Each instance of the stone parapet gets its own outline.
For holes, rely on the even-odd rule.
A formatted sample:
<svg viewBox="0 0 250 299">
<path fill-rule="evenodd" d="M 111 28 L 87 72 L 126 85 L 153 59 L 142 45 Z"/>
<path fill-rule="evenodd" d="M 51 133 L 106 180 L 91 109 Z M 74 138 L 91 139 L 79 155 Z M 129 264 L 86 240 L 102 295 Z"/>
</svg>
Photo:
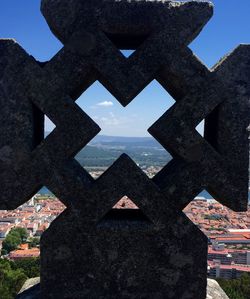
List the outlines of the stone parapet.
<svg viewBox="0 0 250 299">
<path fill-rule="evenodd" d="M 31 279 L 27 280 L 16 298 L 17 299 L 39 299 L 40 297 L 40 289 L 39 291 L 40 286 L 39 284 L 40 278 L 33 278 L 35 279 Z M 207 295 L 206 299 L 229 299 L 228 297 L 216 281 L 211 279 L 207 279 Z"/>
</svg>

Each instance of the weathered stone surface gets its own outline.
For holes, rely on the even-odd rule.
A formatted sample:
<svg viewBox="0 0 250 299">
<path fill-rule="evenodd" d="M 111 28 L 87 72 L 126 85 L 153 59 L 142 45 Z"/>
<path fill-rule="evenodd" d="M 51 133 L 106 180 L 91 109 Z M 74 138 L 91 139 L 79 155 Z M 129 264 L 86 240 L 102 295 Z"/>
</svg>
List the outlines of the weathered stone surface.
<svg viewBox="0 0 250 299">
<path fill-rule="evenodd" d="M 212 15 L 212 3 L 195 1 L 182 3 L 171 1 L 119 1 L 109 0 L 75 1 L 43 0 L 42 11 L 55 35 L 63 42 L 64 46 L 48 63 L 38 63 L 12 40 L 0 40 L 0 99 L 3 124 L 0 137 L 0 177 L 1 183 L 0 208 L 15 208 L 23 203 L 44 184 L 68 207 L 42 236 L 41 245 L 41 298 L 123 298 L 205 299 L 206 295 L 207 243 L 205 236 L 187 218 L 181 211 L 204 187 L 221 202 L 239 212 L 247 207 L 248 134 L 246 128 L 249 123 L 249 59 L 249 46 L 241 46 L 211 70 L 202 64 L 187 46 L 196 36 Z M 153 79 L 157 79 L 177 101 L 148 131 L 173 155 L 173 159 L 154 179 L 149 179 L 128 156 L 123 155 L 96 181 L 75 161 L 74 155 L 101 130 L 73 101 L 97 79 L 125 106 Z M 117 211 L 111 209 L 126 194 L 140 209 Z M 41 141 L 44 114 L 48 116 L 57 127 L 45 140 Z M 204 139 L 194 128 L 205 118 L 205 134 Z M 122 55 L 118 48 L 137 49 L 128 59 Z"/>
<path fill-rule="evenodd" d="M 9 118 L 14 122 L 4 122 L 2 138 L 0 151 L 4 152 L 4 160 L 0 160 L 0 165 L 1 169 L 0 176 L 3 186 L 0 198 L 0 208 L 5 209 L 14 209 L 26 201 L 44 185 L 49 185 L 51 181 L 57 177 L 60 168 L 65 166 L 65 162 L 74 155 L 99 132 L 99 128 L 71 99 L 64 90 L 65 83 L 68 79 L 54 81 L 57 77 L 52 68 L 41 68 L 34 59 L 29 56 L 21 47 L 12 40 L 0 40 L 1 53 L 0 62 L 5 62 L 7 66 L 4 71 L 3 81 L 4 85 L 3 94 L 7 89 L 14 90 L 9 95 L 9 101 L 5 101 L 2 106 L 6 106 L 3 110 L 8 112 Z M 36 113 L 32 113 L 32 105 L 35 105 L 55 123 L 56 129 L 43 141 L 39 145 L 35 146 L 34 136 L 38 133 L 43 132 L 43 121 L 37 124 Z M 71 162 L 74 166 L 75 161 L 71 158 Z M 24 135 L 20 134 L 27 128 Z M 83 177 L 83 169 L 81 172 Z M 17 100 L 18 105 L 15 104 Z M 6 117 L 4 113 L 3 118 Z"/>
<path fill-rule="evenodd" d="M 249 167 L 247 162 L 249 159 L 249 147 L 247 127 L 249 126 L 250 120 L 250 86 L 249 82 L 250 76 L 250 45 L 239 45 L 234 51 L 225 57 L 213 68 L 213 72 L 224 82 L 229 93 L 226 101 L 222 103 L 212 112 L 207 120 L 205 131 L 205 137 L 212 145 L 225 159 L 232 170 L 232 172 L 236 170 L 236 181 L 228 190 L 235 188 L 232 192 L 238 200 L 243 201 L 247 197 L 248 171 Z M 234 193 L 238 191 L 238 196 Z"/>
<path fill-rule="evenodd" d="M 40 285 L 36 284 L 39 283 L 39 279 L 30 279 L 25 283 L 24 287 L 26 287 L 25 292 L 23 289 L 20 291 L 20 295 L 15 299 L 36 299 L 40 298 Z M 220 287 L 216 281 L 211 279 L 207 279 L 207 294 L 206 299 L 229 299 L 227 295 L 225 293 Z M 31 289 L 28 289 L 28 285 L 29 287 Z"/>
<path fill-rule="evenodd" d="M 210 279 L 208 279 L 207 282 L 207 298 L 205 299 L 229 299 L 227 295 L 225 293 L 221 288 L 217 282 L 217 281 Z"/>
<path fill-rule="evenodd" d="M 69 49 L 80 54 L 82 59 L 94 67 L 98 74 L 98 80 L 125 106 L 154 79 L 154 75 L 163 65 L 171 62 L 173 53 L 193 40 L 212 15 L 212 4 L 205 2 L 198 2 L 178 3 L 169 1 L 58 1 L 44 0 L 42 4 L 42 11 L 50 27 L 55 34 L 65 45 L 70 44 Z M 127 59 L 120 52 L 117 48 L 131 49 L 139 46 L 137 51 Z M 139 41 L 141 45 L 135 43 Z"/>
<path fill-rule="evenodd" d="M 243 211 L 247 209 L 248 175 L 248 154 L 249 150 L 247 127 L 250 120 L 249 79 L 249 46 L 244 46 L 244 50 L 236 51 L 223 60 L 215 70 L 208 70 L 193 54 L 190 50 L 183 49 L 178 57 L 173 57 L 172 64 L 165 68 L 159 75 L 159 81 L 165 85 L 177 99 L 177 103 L 168 110 L 154 125 L 149 128 L 149 132 L 171 153 L 174 158 L 162 171 L 155 176 L 154 181 L 163 189 L 167 196 L 181 199 L 179 202 L 180 208 L 184 208 L 188 202 L 204 189 L 208 190 L 218 201 L 236 211 Z M 204 138 L 195 130 L 196 126 L 205 118 L 205 134 Z M 245 62 L 244 67 L 234 68 L 231 64 L 238 59 Z"/>
<path fill-rule="evenodd" d="M 29 159 L 30 153 L 43 138 L 43 115 L 29 99 L 28 94 L 26 97 L 22 96 L 26 93 L 26 87 L 23 83 L 23 77 L 19 75 L 19 70 L 23 68 L 26 63 L 27 58 L 27 54 L 23 55 L 19 50 L 18 44 L 13 40 L 0 40 L 0 98 L 1 120 L 0 156 L 1 183 L 4 187 L 1 191 L 1 199 L 5 198 L 4 202 L 0 200 L 0 208 L 14 208 L 18 197 L 22 198 L 22 186 L 19 186 L 17 170 L 23 161 Z M 15 189 L 16 195 L 12 197 L 10 189 Z M 32 189 L 29 195 L 36 190 Z"/>
<path fill-rule="evenodd" d="M 47 21 L 53 33 L 65 44 L 78 31 L 84 30 L 96 33 L 96 31 L 103 31 L 109 36 L 117 35 L 121 37 L 121 42 L 125 48 L 131 49 L 139 45 L 138 41 L 142 41 L 149 36 L 164 31 L 171 35 L 174 33 L 174 38 L 178 43 L 180 33 L 183 40 L 187 36 L 189 43 L 194 39 L 212 15 L 212 11 L 213 5 L 209 2 L 189 2 L 185 3 L 176 1 L 130 1 L 126 0 L 118 1 L 94 0 L 90 1 L 74 0 L 42 0 L 41 10 Z M 118 47 L 122 46 L 118 42 Z M 175 26 L 171 26 L 174 22 Z M 133 46 L 129 43 L 133 42 Z"/>
<path fill-rule="evenodd" d="M 23 286 L 19 292 L 19 295 L 15 298 L 18 299 L 36 299 L 40 297 L 40 277 L 35 277 L 37 278 L 31 278 L 26 281 Z"/>
<path fill-rule="evenodd" d="M 41 242 L 42 252 L 41 261 L 43 269 L 41 276 L 43 284 L 41 290 L 49 298 L 118 298 L 138 298 L 139 295 L 143 298 L 205 298 L 207 241 L 205 236 L 190 221 L 182 212 L 176 212 L 165 200 L 157 186 L 139 169 L 134 162 L 124 155 L 117 160 L 97 181 L 93 188 L 86 190 L 82 201 L 79 201 L 75 210 L 68 210 L 59 217 L 42 236 Z M 141 210 L 113 210 L 111 214 L 107 214 L 123 195 L 128 195 Z M 77 238 L 77 246 L 72 245 Z M 65 289 L 63 295 L 61 292 L 63 285 Z M 48 295 L 47 289 L 54 291 Z M 64 234 L 57 234 L 58 229 Z M 200 246 L 194 246 L 198 241 Z M 194 263 L 200 267 L 193 267 Z M 195 277 L 195 282 L 190 281 Z"/>
</svg>

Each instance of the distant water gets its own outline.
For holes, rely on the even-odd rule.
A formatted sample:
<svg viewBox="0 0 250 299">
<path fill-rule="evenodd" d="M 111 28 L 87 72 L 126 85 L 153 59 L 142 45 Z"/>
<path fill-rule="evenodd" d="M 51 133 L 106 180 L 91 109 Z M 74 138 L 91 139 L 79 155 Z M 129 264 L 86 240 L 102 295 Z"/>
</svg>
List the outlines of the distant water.
<svg viewBox="0 0 250 299">
<path fill-rule="evenodd" d="M 197 196 L 202 197 L 203 197 L 207 199 L 211 199 L 212 197 L 208 192 L 204 190 L 205 191 L 203 191 Z M 45 187 L 44 187 L 37 193 L 44 194 L 48 194 L 53 195 L 51 191 L 50 191 Z M 250 191 L 248 194 L 249 201 L 250 203 Z"/>
<path fill-rule="evenodd" d="M 203 191 L 198 195 L 196 196 L 200 197 L 203 197 L 207 199 L 212 199 L 213 198 L 208 192 L 204 190 L 205 191 Z M 250 192 L 248 192 L 248 198 L 250 204 Z"/>
<path fill-rule="evenodd" d="M 53 193 L 45 187 L 44 187 L 37 192 L 40 194 L 44 194 L 42 195 L 47 194 L 53 195 Z"/>
<path fill-rule="evenodd" d="M 203 197 L 207 199 L 211 199 L 212 197 L 208 192 L 204 190 L 205 191 L 203 191 L 198 195 L 196 196 L 199 197 Z"/>
</svg>

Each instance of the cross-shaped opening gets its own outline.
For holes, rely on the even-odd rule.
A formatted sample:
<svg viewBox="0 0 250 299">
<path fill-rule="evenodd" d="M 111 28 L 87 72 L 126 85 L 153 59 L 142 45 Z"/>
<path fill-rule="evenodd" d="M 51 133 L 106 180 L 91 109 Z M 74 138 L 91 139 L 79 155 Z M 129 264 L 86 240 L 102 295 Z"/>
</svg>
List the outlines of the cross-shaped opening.
<svg viewBox="0 0 250 299">
<path fill-rule="evenodd" d="M 76 155 L 76 158 L 83 167 L 89 171 L 92 176 L 96 178 L 106 170 L 121 154 L 126 153 L 151 177 L 161 170 L 172 158 L 172 157 L 146 130 L 175 102 L 166 91 L 158 82 L 154 80 L 125 108 L 97 81 L 89 88 L 83 94 L 76 102 L 101 128 L 101 132 L 86 146 Z"/>
</svg>

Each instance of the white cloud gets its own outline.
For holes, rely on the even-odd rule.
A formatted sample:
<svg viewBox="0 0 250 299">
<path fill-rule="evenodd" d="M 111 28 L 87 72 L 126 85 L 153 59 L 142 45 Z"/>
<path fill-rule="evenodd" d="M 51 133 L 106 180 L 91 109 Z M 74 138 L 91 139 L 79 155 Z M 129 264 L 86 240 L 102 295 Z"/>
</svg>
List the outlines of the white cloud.
<svg viewBox="0 0 250 299">
<path fill-rule="evenodd" d="M 101 130 L 101 134 L 105 135 L 128 136 L 145 136 L 145 132 L 148 137 L 147 131 L 146 133 L 142 124 L 143 124 L 144 119 L 141 118 L 134 114 L 128 116 L 118 115 L 111 111 L 107 111 L 106 109 L 105 114 L 106 115 L 101 115 L 95 114 L 92 118 L 100 127 L 102 131 Z"/>
<path fill-rule="evenodd" d="M 104 101 L 96 104 L 98 105 L 96 106 L 106 107 L 110 107 L 114 105 L 112 101 Z"/>
</svg>

